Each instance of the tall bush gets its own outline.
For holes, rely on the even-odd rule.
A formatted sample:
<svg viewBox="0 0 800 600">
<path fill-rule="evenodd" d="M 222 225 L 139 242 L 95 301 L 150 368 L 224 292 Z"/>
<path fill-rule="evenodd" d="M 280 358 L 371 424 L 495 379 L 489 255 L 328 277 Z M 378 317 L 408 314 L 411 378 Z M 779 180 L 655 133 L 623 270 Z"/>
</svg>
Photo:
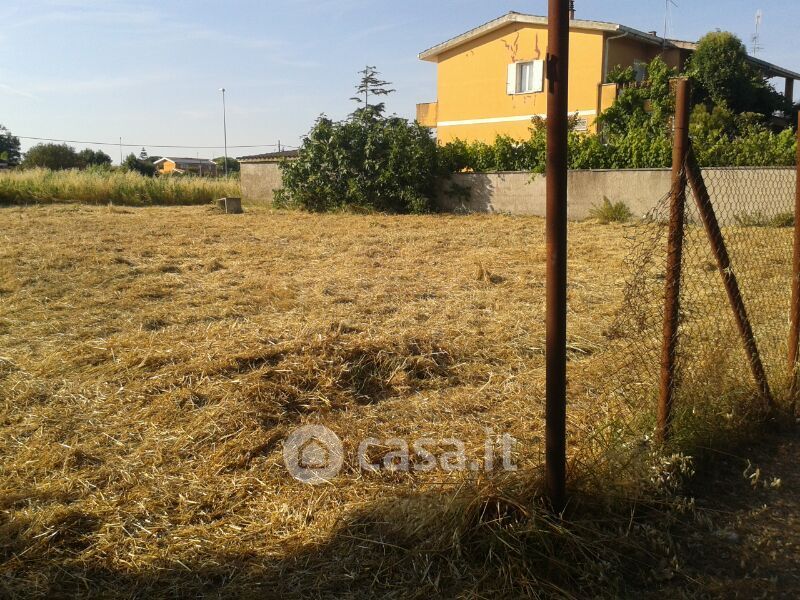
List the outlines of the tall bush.
<svg viewBox="0 0 800 600">
<path fill-rule="evenodd" d="M 437 159 L 436 146 L 429 129 L 396 117 L 385 118 L 378 113 L 362 110 L 345 121 L 337 122 L 322 116 L 303 140 L 297 159 L 282 163 L 283 189 L 276 194 L 276 203 L 280 206 L 294 206 L 317 212 L 345 209 L 371 210 L 398 213 L 420 213 L 430 211 L 434 193 Z"/>
<path fill-rule="evenodd" d="M 82 165 L 78 154 L 74 148 L 66 144 L 45 143 L 41 143 L 32 147 L 26 153 L 21 165 L 25 168 L 43 168 L 53 170 L 60 170 L 78 168 Z"/>
<path fill-rule="evenodd" d="M 769 118 L 775 111 L 789 109 L 788 103 L 784 97 L 775 90 L 761 71 L 751 64 L 745 45 L 737 36 L 729 32 L 716 31 L 708 34 L 701 39 L 687 66 L 687 73 L 692 80 L 695 99 L 702 102 L 728 106 L 737 113 L 754 112 Z"/>
<path fill-rule="evenodd" d="M 152 177 L 156 175 L 157 167 L 148 160 L 137 157 L 135 154 L 131 153 L 126 157 L 121 166 L 123 171 L 137 173 L 144 176 Z"/>
<path fill-rule="evenodd" d="M 375 66 L 367 66 L 363 71 L 353 99 L 360 106 L 344 121 L 334 121 L 324 116 L 320 117 L 302 143 L 297 160 L 282 162 L 283 189 L 276 192 L 275 203 L 279 206 L 293 206 L 317 212 L 348 209 L 401 213 L 422 213 L 431 210 L 435 189 L 438 159 L 436 144 L 428 128 L 395 116 L 384 117 L 385 103 L 373 101 L 391 94 L 390 82 L 381 80 Z M 457 160 L 450 164 L 455 169 Z"/>
<path fill-rule="evenodd" d="M 711 110 L 704 104 L 699 104 L 693 110 L 690 123 L 690 132 L 700 165 L 712 167 L 743 166 L 789 166 L 795 164 L 796 156 L 796 136 L 791 127 L 777 133 L 764 125 L 762 116 L 752 113 L 736 114 L 725 105 L 716 105 Z"/>
</svg>

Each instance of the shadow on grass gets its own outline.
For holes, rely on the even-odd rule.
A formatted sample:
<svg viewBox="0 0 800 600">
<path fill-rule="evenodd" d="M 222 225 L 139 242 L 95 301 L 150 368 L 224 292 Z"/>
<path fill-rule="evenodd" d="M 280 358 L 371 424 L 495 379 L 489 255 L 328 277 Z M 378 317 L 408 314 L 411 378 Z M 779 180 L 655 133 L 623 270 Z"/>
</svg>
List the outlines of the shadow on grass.
<svg viewBox="0 0 800 600">
<path fill-rule="evenodd" d="M 276 558 L 245 549 L 235 553 L 199 551 L 194 562 L 155 558 L 147 570 L 131 571 L 90 558 L 99 549 L 91 547 L 91 535 L 102 524 L 92 517 L 75 512 L 62 516 L 58 533 L 48 537 L 27 538 L 25 523 L 5 523 L 0 528 L 4 564 L 0 569 L 0 587 L 8 597 L 212 597 L 307 598 L 378 597 L 401 598 L 468 597 L 615 597 L 624 592 L 624 584 L 645 579 L 658 558 L 643 534 L 643 519 L 653 519 L 654 512 L 627 505 L 610 506 L 607 499 L 578 497 L 565 522 L 550 515 L 539 501 L 523 500 L 532 490 L 521 488 L 510 494 L 464 488 L 452 494 L 422 493 L 375 503 L 344 518 L 323 543 L 300 546 Z"/>
<path fill-rule="evenodd" d="M 616 486 L 609 473 L 620 471 L 620 465 L 610 465 L 594 473 L 587 464 L 574 469 L 585 477 L 572 482 L 573 495 L 563 520 L 550 514 L 539 497 L 540 473 L 518 473 L 494 484 L 468 484 L 449 492 L 408 493 L 397 498 L 375 501 L 356 511 L 345 514 L 324 540 L 281 548 L 279 556 L 247 541 L 253 536 L 244 532 L 238 544 L 226 533 L 226 545 L 236 551 L 215 551 L 211 539 L 198 539 L 190 561 L 184 548 L 171 557 L 169 534 L 162 537 L 161 556 L 151 558 L 145 568 L 125 568 L 125 550 L 116 547 L 114 564 L 104 563 L 103 549 L 93 544 L 94 533 L 105 525 L 100 518 L 71 507 L 66 499 L 49 498 L 63 506 L 47 527 L 8 516 L 14 508 L 20 516 L 31 499 L 25 492 L 0 496 L 0 589 L 5 597 L 183 598 L 190 597 L 283 598 L 484 598 L 529 597 L 534 598 L 707 597 L 705 583 L 713 590 L 716 583 L 703 570 L 727 570 L 732 589 L 752 575 L 734 564 L 745 555 L 734 545 L 723 548 L 717 543 L 720 511 L 753 509 L 760 495 L 741 505 L 742 458 L 730 462 L 731 447 L 725 453 L 710 451 L 700 457 L 699 485 L 684 486 L 677 475 L 682 458 L 662 456 L 656 482 L 667 476 L 669 490 L 643 485 Z M 762 455 L 769 455 L 775 437 L 762 431 Z M 771 561 L 763 557 L 752 564 L 765 570 Z M 754 451 L 741 444 L 737 456 L 750 456 Z M 630 470 L 638 476 L 648 472 L 643 463 Z M 692 490 L 696 503 L 682 492 Z M 719 500 L 729 496 L 734 499 L 728 504 Z M 697 509 L 708 505 L 710 513 Z"/>
</svg>

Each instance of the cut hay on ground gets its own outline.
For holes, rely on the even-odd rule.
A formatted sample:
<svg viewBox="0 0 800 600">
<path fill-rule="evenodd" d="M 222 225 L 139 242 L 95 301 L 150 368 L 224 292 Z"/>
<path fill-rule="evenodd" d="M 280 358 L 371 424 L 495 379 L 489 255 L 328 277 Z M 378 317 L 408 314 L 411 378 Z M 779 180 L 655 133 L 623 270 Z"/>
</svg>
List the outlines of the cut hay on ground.
<svg viewBox="0 0 800 600">
<path fill-rule="evenodd" d="M 219 592 L 264 597 L 370 595 L 405 597 L 527 595 L 558 591 L 560 573 L 567 573 L 591 591 L 606 578 L 603 551 L 625 536 L 624 530 L 577 547 L 566 534 L 550 556 L 521 556 L 532 535 L 545 539 L 558 525 L 530 518 L 542 452 L 544 377 L 544 251 L 542 219 L 493 216 L 323 216 L 250 210 L 243 216 L 220 215 L 205 207 L 120 209 L 71 206 L 0 209 L 0 533 L 2 552 L 0 595 L 185 596 Z M 570 225 L 570 390 L 571 469 L 576 473 L 614 439 L 608 424 L 619 415 L 642 411 L 600 396 L 601 378 L 613 356 L 608 335 L 623 301 L 626 279 L 624 226 Z M 457 438 L 465 441 L 469 458 L 481 457 L 487 429 L 521 440 L 514 453 L 520 471 L 508 476 L 468 473 L 367 474 L 357 469 L 354 452 L 362 438 Z M 283 465 L 282 442 L 294 426 L 322 422 L 344 440 L 345 471 L 330 485 L 310 487 L 292 479 Z M 489 538 L 480 534 L 480 526 L 498 528 Z"/>
</svg>

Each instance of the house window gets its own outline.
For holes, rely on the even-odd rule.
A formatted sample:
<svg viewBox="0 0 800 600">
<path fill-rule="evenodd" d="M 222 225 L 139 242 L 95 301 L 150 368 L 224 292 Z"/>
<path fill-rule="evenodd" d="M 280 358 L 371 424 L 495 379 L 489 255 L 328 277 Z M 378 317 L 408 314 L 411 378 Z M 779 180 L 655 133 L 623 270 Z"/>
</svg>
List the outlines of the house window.
<svg viewBox="0 0 800 600">
<path fill-rule="evenodd" d="M 543 85 L 543 76 L 544 72 L 543 61 L 539 60 L 513 63 L 509 65 L 508 71 L 507 94 L 526 94 L 542 92 L 544 88 Z"/>
<path fill-rule="evenodd" d="M 638 83 L 642 83 L 647 77 L 647 73 L 648 65 L 646 62 L 635 60 L 634 63 L 634 69 L 635 81 Z"/>
<path fill-rule="evenodd" d="M 517 86 L 516 93 L 533 93 L 533 62 L 526 62 L 517 64 Z"/>
</svg>

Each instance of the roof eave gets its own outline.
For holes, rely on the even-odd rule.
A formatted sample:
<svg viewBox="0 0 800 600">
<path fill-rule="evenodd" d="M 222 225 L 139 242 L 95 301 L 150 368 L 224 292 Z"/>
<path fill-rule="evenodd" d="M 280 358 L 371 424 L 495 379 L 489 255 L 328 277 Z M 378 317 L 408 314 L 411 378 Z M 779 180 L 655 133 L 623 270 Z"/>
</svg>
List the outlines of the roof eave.
<svg viewBox="0 0 800 600">
<path fill-rule="evenodd" d="M 467 42 L 492 32 L 513 23 L 520 23 L 538 25 L 548 25 L 547 17 L 517 13 L 511 12 L 471 30 L 426 50 L 419 54 L 418 58 L 423 61 L 436 62 L 437 57 L 443 53 Z M 654 45 L 670 44 L 661 37 L 618 24 L 598 21 L 582 20 L 570 20 L 570 29 L 578 29 L 603 32 L 604 33 L 623 33 Z"/>
<path fill-rule="evenodd" d="M 432 62 L 442 53 L 450 49 L 458 46 L 470 40 L 492 32 L 509 24 L 520 21 L 519 17 L 524 16 L 517 13 L 511 12 L 492 20 L 482 25 L 434 46 L 420 53 L 418 57 L 420 60 Z M 546 19 L 542 20 L 546 23 Z"/>
<path fill-rule="evenodd" d="M 749 55 L 748 60 L 753 64 L 764 71 L 765 76 L 770 77 L 777 77 L 795 80 L 800 80 L 800 74 L 773 64 L 758 58 Z"/>
<path fill-rule="evenodd" d="M 748 56 L 748 61 L 762 70 L 767 77 L 779 77 L 800 80 L 800 73 L 798 73 L 753 56 Z M 679 40 L 668 40 L 675 47 L 691 51 L 695 51 L 698 47 L 698 43 Z"/>
<path fill-rule="evenodd" d="M 629 37 L 632 37 L 644 42 L 649 43 L 653 45 L 665 47 L 674 47 L 671 40 L 665 39 L 659 36 L 648 33 L 622 25 L 617 26 L 619 32 L 625 34 Z"/>
<path fill-rule="evenodd" d="M 511 12 L 426 50 L 418 55 L 419 60 L 431 62 L 437 62 L 438 57 L 442 54 L 465 43 L 478 38 L 513 23 L 521 23 L 539 25 L 547 25 L 547 17 Z M 693 51 L 697 48 L 697 43 L 680 40 L 667 39 L 619 24 L 596 21 L 572 20 L 570 24 L 570 29 L 578 29 L 598 31 L 610 34 L 621 34 L 654 45 L 669 48 Z M 751 56 L 749 61 L 763 70 L 768 77 L 779 77 L 800 80 L 800 74 Z"/>
</svg>

